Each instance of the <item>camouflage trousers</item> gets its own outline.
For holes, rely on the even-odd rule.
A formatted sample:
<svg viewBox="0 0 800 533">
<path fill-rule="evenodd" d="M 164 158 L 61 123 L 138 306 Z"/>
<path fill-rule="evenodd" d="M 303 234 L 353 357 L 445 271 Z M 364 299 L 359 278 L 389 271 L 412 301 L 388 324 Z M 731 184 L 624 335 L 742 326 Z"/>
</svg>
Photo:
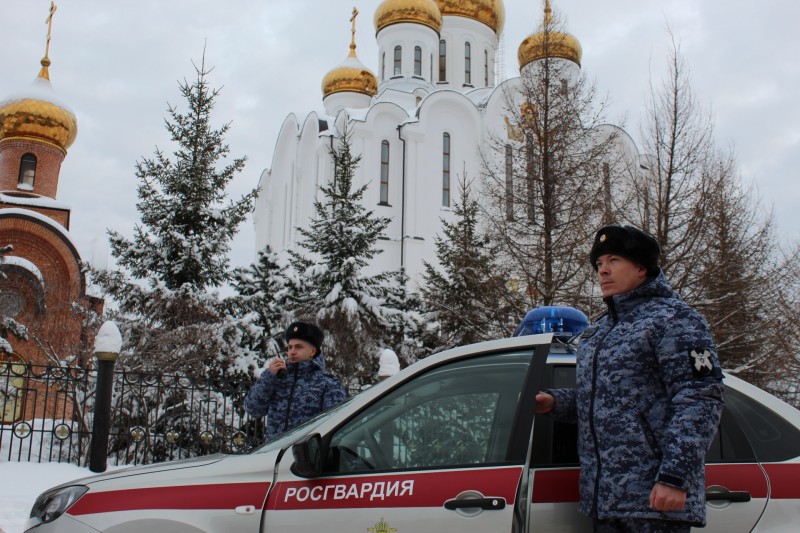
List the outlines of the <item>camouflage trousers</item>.
<svg viewBox="0 0 800 533">
<path fill-rule="evenodd" d="M 593 522 L 595 533 L 689 533 L 691 526 L 684 522 L 665 520 L 634 518 L 598 519 L 595 518 Z"/>
</svg>

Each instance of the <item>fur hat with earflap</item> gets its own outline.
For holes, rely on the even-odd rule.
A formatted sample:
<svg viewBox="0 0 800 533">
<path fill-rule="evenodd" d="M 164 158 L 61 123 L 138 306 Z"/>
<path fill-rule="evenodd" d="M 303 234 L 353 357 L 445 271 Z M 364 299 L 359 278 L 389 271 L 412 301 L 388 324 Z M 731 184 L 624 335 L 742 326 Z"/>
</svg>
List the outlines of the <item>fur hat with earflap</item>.
<svg viewBox="0 0 800 533">
<path fill-rule="evenodd" d="M 316 348 L 317 352 L 317 356 L 321 351 L 321 346 L 324 339 L 324 333 L 320 328 L 313 324 L 305 322 L 297 321 L 290 324 L 287 329 L 285 335 L 285 339 L 287 343 L 293 339 L 298 339 L 307 342 Z"/>
<path fill-rule="evenodd" d="M 633 226 L 607 225 L 598 230 L 589 257 L 590 263 L 597 272 L 597 260 L 601 255 L 612 254 L 624 257 L 644 267 L 647 271 L 648 277 L 654 277 L 661 271 L 658 264 L 660 255 L 660 247 L 658 241 L 651 235 Z"/>
</svg>

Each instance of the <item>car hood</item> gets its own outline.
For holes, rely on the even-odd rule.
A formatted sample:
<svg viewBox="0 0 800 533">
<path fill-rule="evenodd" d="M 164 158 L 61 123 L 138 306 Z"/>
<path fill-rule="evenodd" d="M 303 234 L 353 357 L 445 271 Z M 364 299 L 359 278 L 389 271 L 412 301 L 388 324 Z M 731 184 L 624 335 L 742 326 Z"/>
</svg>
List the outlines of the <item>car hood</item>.
<svg viewBox="0 0 800 533">
<path fill-rule="evenodd" d="M 262 480 L 267 479 L 271 480 L 278 451 L 240 455 L 218 454 L 162 463 L 118 469 L 64 483 L 58 486 L 85 485 L 94 491 L 116 490 L 124 488 L 151 487 L 175 484 L 197 484 L 227 482 L 234 482 L 238 480 L 250 480 L 254 477 Z"/>
<path fill-rule="evenodd" d="M 153 473 L 200 467 L 212 464 L 224 459 L 226 455 L 220 453 L 181 460 L 122 468 L 111 470 L 79 480 L 87 484 L 123 477 L 151 474 Z"/>
</svg>

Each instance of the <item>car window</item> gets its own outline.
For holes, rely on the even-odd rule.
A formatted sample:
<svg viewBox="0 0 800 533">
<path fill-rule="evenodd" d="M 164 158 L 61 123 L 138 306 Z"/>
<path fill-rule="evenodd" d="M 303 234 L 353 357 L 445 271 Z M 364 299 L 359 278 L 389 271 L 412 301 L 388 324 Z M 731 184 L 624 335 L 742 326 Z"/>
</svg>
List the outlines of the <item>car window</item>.
<svg viewBox="0 0 800 533">
<path fill-rule="evenodd" d="M 718 429 L 706 455 L 705 460 L 706 464 L 723 463 L 746 463 L 755 462 L 755 455 L 747 437 L 741 428 L 730 408 L 728 401 L 730 390 L 725 393 L 726 406 L 725 404 Z"/>
<path fill-rule="evenodd" d="M 800 453 L 800 431 L 792 424 L 770 409 L 745 394 L 728 387 L 725 394 L 726 406 L 730 410 L 752 446 L 757 460 L 761 462 L 778 462 L 796 458 Z"/>
<path fill-rule="evenodd" d="M 531 357 L 530 353 L 514 353 L 487 356 L 460 361 L 435 368 L 394 390 L 370 406 L 334 433 L 331 438 L 326 468 L 327 472 L 352 472 L 370 470 L 400 470 L 494 463 L 503 463 L 506 459 L 515 415 Z"/>
<path fill-rule="evenodd" d="M 536 416 L 534 424 L 534 448 L 531 458 L 533 467 L 570 466 L 578 466 L 577 441 L 577 424 L 558 422 L 547 416 Z M 576 373 L 575 366 L 571 364 L 548 365 L 542 388 L 574 388 L 576 383 Z"/>
</svg>

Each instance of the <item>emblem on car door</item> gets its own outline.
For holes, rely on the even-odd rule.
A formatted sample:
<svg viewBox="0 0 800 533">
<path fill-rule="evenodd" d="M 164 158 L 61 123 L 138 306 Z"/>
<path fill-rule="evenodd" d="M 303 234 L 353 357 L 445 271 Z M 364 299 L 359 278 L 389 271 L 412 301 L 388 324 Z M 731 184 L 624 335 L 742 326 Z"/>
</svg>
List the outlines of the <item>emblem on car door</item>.
<svg viewBox="0 0 800 533">
<path fill-rule="evenodd" d="M 390 533 L 397 532 L 397 529 L 389 526 L 389 524 L 381 517 L 380 521 L 375 524 L 374 527 L 368 528 L 366 529 L 371 533 Z"/>
</svg>

